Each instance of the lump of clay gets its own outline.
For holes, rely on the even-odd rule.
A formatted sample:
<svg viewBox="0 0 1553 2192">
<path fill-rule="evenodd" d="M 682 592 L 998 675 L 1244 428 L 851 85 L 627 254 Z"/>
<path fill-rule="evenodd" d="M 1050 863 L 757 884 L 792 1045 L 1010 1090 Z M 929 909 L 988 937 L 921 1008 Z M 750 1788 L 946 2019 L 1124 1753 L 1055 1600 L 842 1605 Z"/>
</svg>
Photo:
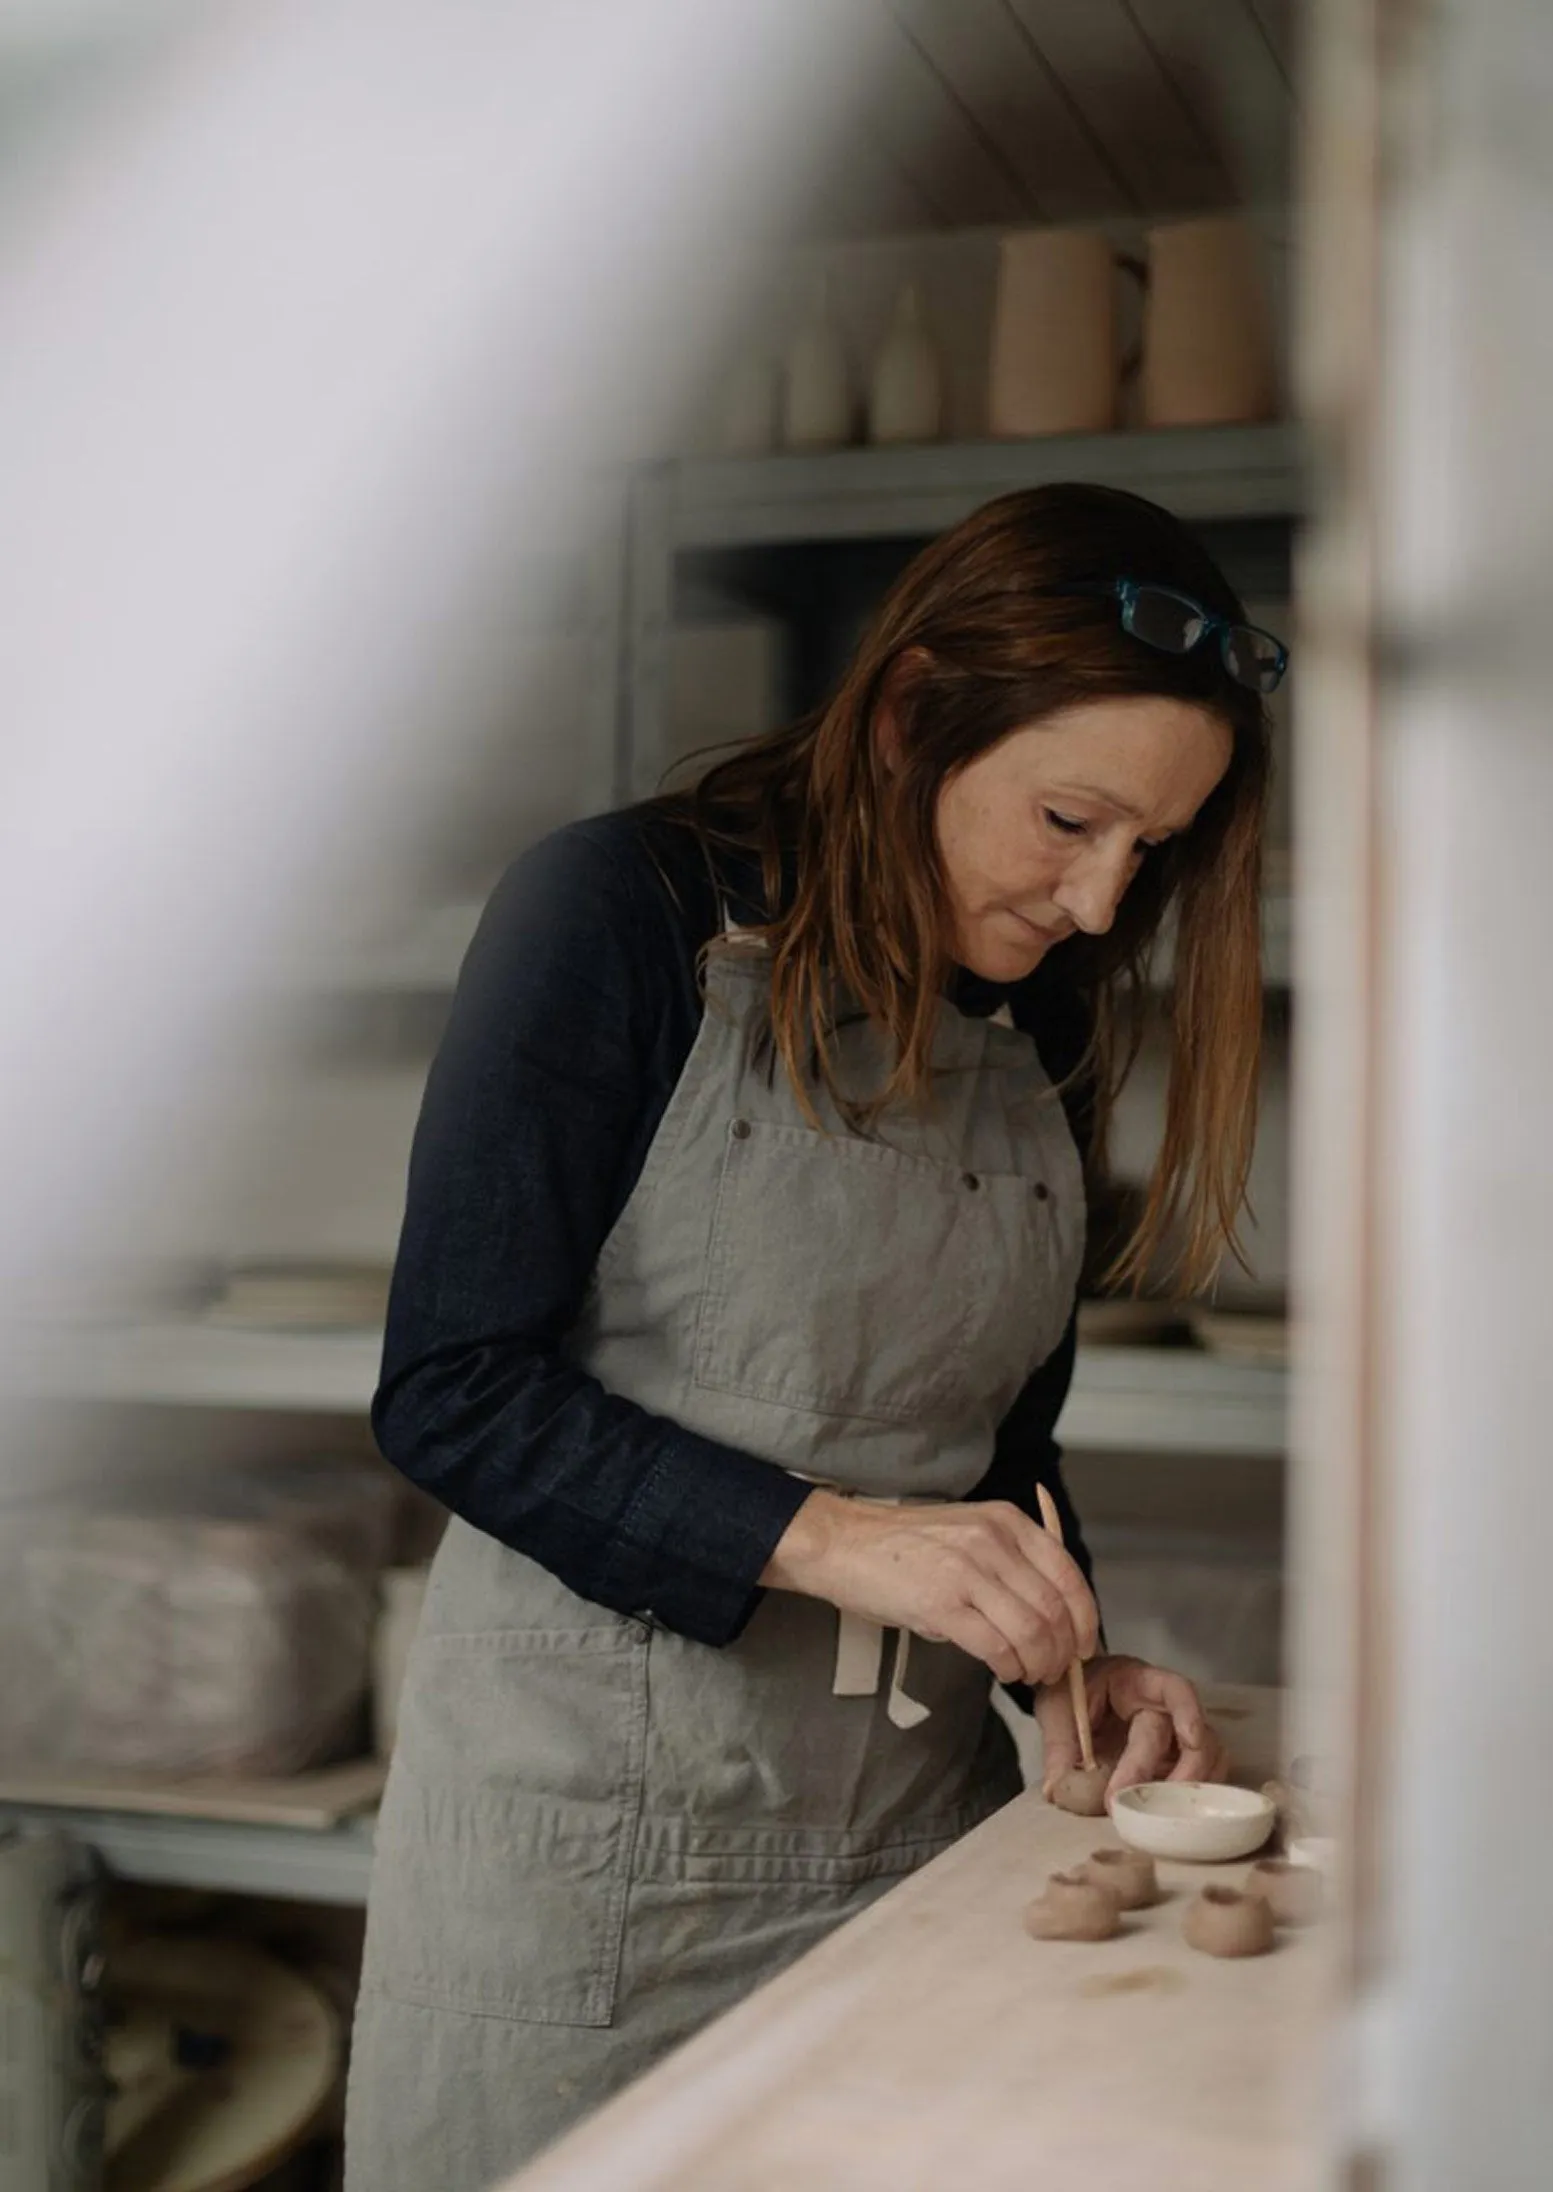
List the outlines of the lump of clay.
<svg viewBox="0 0 1553 2192">
<path fill-rule="evenodd" d="M 1059 1872 L 1051 1875 L 1044 1893 L 1027 1907 L 1024 1920 L 1027 1932 L 1040 1939 L 1096 1941 L 1112 1938 L 1118 1930 L 1120 1905 L 1116 1890 L 1093 1882 L 1077 1872 Z"/>
<path fill-rule="evenodd" d="M 1324 1899 L 1324 1885 L 1321 1874 L 1311 1866 L 1297 1864 L 1283 1859 L 1263 1859 L 1252 1867 L 1246 1882 L 1247 1893 L 1259 1896 L 1267 1903 L 1275 1924 L 1281 1926 L 1302 1926 L 1313 1922 L 1321 1915 Z"/>
<path fill-rule="evenodd" d="M 1076 1767 L 1058 1776 L 1051 1788 L 1050 1801 L 1063 1810 L 1083 1817 L 1103 1817 L 1106 1813 L 1106 1789 L 1112 1772 L 1108 1766 L 1098 1765 L 1092 1769 Z"/>
<path fill-rule="evenodd" d="M 1107 1887 L 1118 1896 L 1121 1908 L 1126 1911 L 1148 1908 L 1158 1900 L 1158 1882 L 1154 1860 L 1145 1853 L 1122 1849 L 1102 1849 L 1094 1852 L 1080 1869 L 1083 1876 L 1095 1884 Z"/>
<path fill-rule="evenodd" d="M 1256 1955 L 1271 1949 L 1274 1937 L 1272 1914 L 1264 1897 L 1224 1887 L 1204 1888 L 1188 1908 L 1182 1932 L 1189 1946 L 1210 1955 L 1229 1958 Z"/>
</svg>

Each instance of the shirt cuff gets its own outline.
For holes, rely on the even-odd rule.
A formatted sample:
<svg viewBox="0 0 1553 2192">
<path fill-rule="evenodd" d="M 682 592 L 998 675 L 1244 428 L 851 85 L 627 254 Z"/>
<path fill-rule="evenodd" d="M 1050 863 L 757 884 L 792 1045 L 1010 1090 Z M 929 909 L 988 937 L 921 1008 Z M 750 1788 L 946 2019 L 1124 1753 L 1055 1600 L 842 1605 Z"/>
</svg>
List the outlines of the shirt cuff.
<svg viewBox="0 0 1553 2192">
<path fill-rule="evenodd" d="M 813 1487 L 772 1463 L 684 1431 L 676 1431 L 656 1457 L 613 1536 L 599 1595 L 605 1602 L 655 1620 L 696 1641 L 719 1647 L 737 1640 L 764 1595 L 759 1579 L 787 1528 Z"/>
</svg>

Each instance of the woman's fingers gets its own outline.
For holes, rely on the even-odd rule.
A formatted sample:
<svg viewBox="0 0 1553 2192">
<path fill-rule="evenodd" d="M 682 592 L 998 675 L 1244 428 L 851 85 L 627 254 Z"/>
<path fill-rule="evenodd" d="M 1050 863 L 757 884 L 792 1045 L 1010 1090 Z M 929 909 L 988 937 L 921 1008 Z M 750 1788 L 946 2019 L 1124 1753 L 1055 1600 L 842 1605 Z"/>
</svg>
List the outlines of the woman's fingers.
<svg viewBox="0 0 1553 2192">
<path fill-rule="evenodd" d="M 1054 1592 L 1062 1601 L 1072 1628 L 1073 1646 L 1067 1657 L 1091 1658 L 1098 1646 L 1098 1610 L 1092 1593 L 1073 1557 L 1050 1535 L 1014 1505 L 995 1502 L 988 1510 L 1008 1534 L 1009 1559 L 999 1567 L 1004 1581 L 1041 1607 L 1048 1603 L 1046 1594 Z"/>
<path fill-rule="evenodd" d="M 1065 1600 L 1049 1587 L 1038 1591 L 1011 1587 L 995 1575 L 983 1575 L 973 1584 L 972 1605 L 1011 1645 L 1019 1658 L 1019 1673 L 1015 1678 L 1037 1686 L 1058 1679 L 1077 1651 L 1072 1620 Z"/>
<path fill-rule="evenodd" d="M 1113 1708 L 1128 1722 L 1144 1710 L 1164 1714 L 1171 1726 L 1180 1757 L 1170 1777 L 1180 1779 L 1207 1779 L 1223 1748 L 1206 1718 L 1194 1686 L 1182 1675 L 1132 1659 L 1120 1658 L 1107 1664 L 1107 1684 Z"/>
<path fill-rule="evenodd" d="M 1175 1732 L 1168 1714 L 1146 1708 L 1128 1720 L 1125 1747 L 1107 1786 L 1107 1800 L 1129 1787 L 1166 1777 L 1176 1742 Z"/>
<path fill-rule="evenodd" d="M 1043 1748 L 1042 1793 L 1049 1797 L 1052 1786 L 1061 1775 L 1077 1767 L 1082 1762 L 1077 1730 L 1067 1688 L 1063 1687 L 1042 1689 L 1035 1698 L 1035 1716 L 1041 1731 Z"/>
<path fill-rule="evenodd" d="M 1016 1683 L 1026 1679 L 1019 1651 L 995 1624 L 975 1608 L 968 1606 L 961 1609 L 945 1626 L 944 1639 L 987 1665 L 999 1682 Z"/>
</svg>

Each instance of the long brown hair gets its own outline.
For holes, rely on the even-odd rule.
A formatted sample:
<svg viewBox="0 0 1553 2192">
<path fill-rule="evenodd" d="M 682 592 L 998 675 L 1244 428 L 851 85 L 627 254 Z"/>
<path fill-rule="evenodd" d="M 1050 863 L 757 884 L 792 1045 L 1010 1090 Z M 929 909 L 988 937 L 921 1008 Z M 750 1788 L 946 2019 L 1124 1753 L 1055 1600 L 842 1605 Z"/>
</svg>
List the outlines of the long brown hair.
<svg viewBox="0 0 1553 2192">
<path fill-rule="evenodd" d="M 993 500 L 921 552 L 887 594 L 831 699 L 811 716 L 731 752 L 689 788 L 653 803 L 664 816 L 692 828 L 713 863 L 719 847 L 759 856 L 765 885 L 773 1036 L 795 1091 L 812 1119 L 812 1076 L 840 1101 L 831 1070 L 832 1012 L 837 982 L 891 1039 L 896 1062 L 873 1107 L 927 1101 L 935 1024 L 951 970 L 951 932 L 936 826 L 939 791 L 951 776 L 1011 732 L 1083 701 L 1126 695 L 1161 695 L 1202 705 L 1231 731 L 1232 760 L 1189 831 L 1147 856 L 1107 936 L 1067 938 L 1046 962 L 1087 999 L 1094 1032 L 1082 1072 L 1090 1084 L 1096 1154 L 1142 1037 L 1150 954 L 1168 910 L 1176 911 L 1170 1071 L 1164 1135 L 1140 1220 L 1108 1277 L 1137 1283 L 1164 1248 L 1180 1285 L 1200 1286 L 1237 1235 L 1254 1140 L 1261 1021 L 1260 841 L 1269 770 L 1269 733 L 1261 697 L 1229 680 L 1211 643 L 1181 657 L 1154 650 L 1123 632 L 1116 600 L 1065 590 L 1123 577 L 1171 586 L 1232 620 L 1245 611 L 1206 550 L 1168 511 L 1128 493 L 1082 485 L 1051 485 Z M 894 768 L 883 767 L 874 726 L 886 695 L 900 729 Z"/>
</svg>

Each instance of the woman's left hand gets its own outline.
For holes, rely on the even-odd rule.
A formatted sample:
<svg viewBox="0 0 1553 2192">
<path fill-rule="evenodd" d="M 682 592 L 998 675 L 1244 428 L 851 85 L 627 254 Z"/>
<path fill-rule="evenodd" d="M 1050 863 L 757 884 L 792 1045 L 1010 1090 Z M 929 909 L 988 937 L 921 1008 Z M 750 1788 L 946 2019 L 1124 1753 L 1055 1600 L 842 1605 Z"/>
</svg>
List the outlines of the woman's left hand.
<svg viewBox="0 0 1553 2192">
<path fill-rule="evenodd" d="M 1223 1781 L 1228 1771 L 1228 1753 L 1206 1718 L 1194 1686 L 1185 1677 L 1127 1656 L 1102 1655 L 1084 1665 L 1086 1691 L 1096 1760 L 1115 1766 L 1106 1790 L 1108 1801 L 1128 1786 L 1161 1779 Z M 1039 1690 L 1034 1708 L 1044 1739 L 1043 1792 L 1047 1793 L 1058 1776 L 1082 1762 L 1067 1681 Z"/>
</svg>

